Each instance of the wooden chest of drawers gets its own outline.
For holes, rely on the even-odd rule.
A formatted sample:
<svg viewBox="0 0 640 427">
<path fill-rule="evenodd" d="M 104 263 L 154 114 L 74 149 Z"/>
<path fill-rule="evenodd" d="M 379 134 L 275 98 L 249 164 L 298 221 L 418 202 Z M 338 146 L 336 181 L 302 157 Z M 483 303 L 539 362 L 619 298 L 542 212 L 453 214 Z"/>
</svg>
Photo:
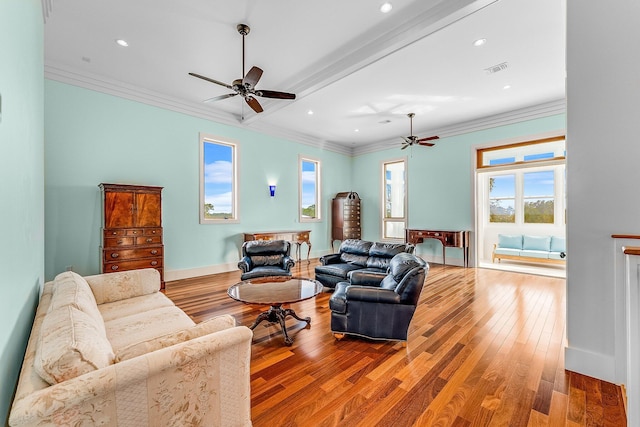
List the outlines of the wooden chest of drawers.
<svg viewBox="0 0 640 427">
<path fill-rule="evenodd" d="M 361 239 L 361 206 L 360 199 L 357 193 L 353 192 L 343 192 L 336 195 L 332 202 L 332 245 L 334 240 Z"/>
<path fill-rule="evenodd" d="M 160 272 L 162 287 L 164 289 L 164 257 L 163 234 L 161 214 L 161 195 L 162 187 L 156 187 L 101 183 L 100 187 L 103 194 L 103 217 L 101 259 L 102 272 L 105 273 L 145 268 L 155 268 Z"/>
</svg>

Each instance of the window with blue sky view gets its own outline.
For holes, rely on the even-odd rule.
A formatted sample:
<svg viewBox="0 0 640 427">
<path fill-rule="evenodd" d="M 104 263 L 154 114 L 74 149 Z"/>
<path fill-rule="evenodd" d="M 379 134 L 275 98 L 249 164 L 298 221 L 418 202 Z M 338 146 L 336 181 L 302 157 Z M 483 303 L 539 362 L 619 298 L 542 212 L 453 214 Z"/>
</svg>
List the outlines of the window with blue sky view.
<svg viewBox="0 0 640 427">
<path fill-rule="evenodd" d="M 319 185 L 319 161 L 302 158 L 300 164 L 301 171 L 300 176 L 300 218 L 302 221 L 307 220 L 319 219 L 320 208 L 319 207 L 319 193 L 318 189 Z"/>
<path fill-rule="evenodd" d="M 203 193 L 201 197 L 203 204 L 203 219 L 208 220 L 227 220 L 236 218 L 235 205 L 234 176 L 235 178 L 235 145 L 212 141 L 204 139 L 202 142 L 202 171 Z"/>
</svg>

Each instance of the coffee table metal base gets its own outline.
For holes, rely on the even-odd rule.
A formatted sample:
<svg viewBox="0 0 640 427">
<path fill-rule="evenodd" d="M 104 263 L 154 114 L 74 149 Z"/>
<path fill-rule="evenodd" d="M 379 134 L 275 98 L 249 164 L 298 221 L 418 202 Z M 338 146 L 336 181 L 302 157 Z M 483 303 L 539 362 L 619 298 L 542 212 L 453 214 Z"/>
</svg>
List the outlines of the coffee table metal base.
<svg viewBox="0 0 640 427">
<path fill-rule="evenodd" d="M 257 325 L 266 320 L 271 323 L 279 323 L 284 337 L 284 343 L 289 346 L 293 344 L 293 339 L 289 337 L 286 327 L 285 320 L 287 316 L 291 316 L 300 321 L 304 321 L 310 325 L 311 317 L 301 318 L 296 314 L 294 310 L 289 308 L 283 309 L 281 305 L 272 305 L 269 310 L 259 314 L 255 322 L 250 328 L 253 330 Z"/>
</svg>

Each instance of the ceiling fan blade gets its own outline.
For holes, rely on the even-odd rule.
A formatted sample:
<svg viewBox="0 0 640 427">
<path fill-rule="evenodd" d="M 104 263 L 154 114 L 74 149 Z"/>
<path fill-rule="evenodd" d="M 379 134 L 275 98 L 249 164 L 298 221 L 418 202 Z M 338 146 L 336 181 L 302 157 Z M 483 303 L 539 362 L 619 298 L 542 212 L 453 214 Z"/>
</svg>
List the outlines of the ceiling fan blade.
<svg viewBox="0 0 640 427">
<path fill-rule="evenodd" d="M 233 90 L 232 86 L 222 82 L 207 77 L 199 74 L 193 73 L 187 73 L 190 75 L 204 80 L 212 83 L 220 85 Z"/>
<path fill-rule="evenodd" d="M 258 100 L 251 96 L 246 96 L 245 99 L 246 103 L 257 113 L 259 113 L 263 112 L 263 109 L 258 101 Z"/>
<path fill-rule="evenodd" d="M 401 137 L 405 142 L 406 144 L 411 145 L 413 142 L 411 138 L 409 137 Z"/>
<path fill-rule="evenodd" d="M 296 95 L 295 94 L 283 92 L 267 90 L 260 90 L 255 92 L 256 95 L 259 96 L 267 98 L 286 99 L 296 99 Z"/>
<path fill-rule="evenodd" d="M 410 146 L 410 144 L 408 143 L 406 143 L 402 145 L 401 150 L 403 150 Z"/>
<path fill-rule="evenodd" d="M 237 95 L 237 93 L 232 93 L 234 94 L 228 94 L 222 95 L 215 97 L 210 98 L 203 101 L 203 102 L 208 103 L 213 102 L 224 99 L 232 97 Z"/>
<path fill-rule="evenodd" d="M 418 144 L 423 146 L 427 146 L 430 147 L 435 146 L 435 143 L 425 142 L 418 141 Z"/>
<path fill-rule="evenodd" d="M 419 143 L 425 141 L 436 140 L 440 138 L 437 136 L 431 136 L 429 137 L 428 137 L 417 139 L 418 144 Z"/>
<path fill-rule="evenodd" d="M 255 86 L 260 79 L 263 73 L 263 70 L 258 67 L 254 66 L 253 66 L 246 75 L 243 80 L 243 84 L 248 84 L 252 87 L 256 87 Z"/>
</svg>

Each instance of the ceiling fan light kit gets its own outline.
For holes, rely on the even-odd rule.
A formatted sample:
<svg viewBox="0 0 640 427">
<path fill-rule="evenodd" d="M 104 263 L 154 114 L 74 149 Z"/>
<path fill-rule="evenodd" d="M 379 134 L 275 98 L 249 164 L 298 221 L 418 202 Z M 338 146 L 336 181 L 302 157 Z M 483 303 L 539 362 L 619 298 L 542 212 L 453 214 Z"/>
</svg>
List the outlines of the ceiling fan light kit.
<svg viewBox="0 0 640 427">
<path fill-rule="evenodd" d="M 242 72 L 243 78 L 234 80 L 231 85 L 219 81 L 199 74 L 190 72 L 189 75 L 227 88 L 235 92 L 222 95 L 205 100 L 205 102 L 213 102 L 235 96 L 240 95 L 249 106 L 253 110 L 257 113 L 263 112 L 263 109 L 259 102 L 254 96 L 277 99 L 284 99 L 295 100 L 296 94 L 270 90 L 256 90 L 254 86 L 258 83 L 264 71 L 258 67 L 254 66 L 245 74 L 245 36 L 249 34 L 250 30 L 249 26 L 245 24 L 237 24 L 237 32 L 242 35 Z"/>
<path fill-rule="evenodd" d="M 404 141 L 401 148 L 403 150 L 410 146 L 416 144 L 430 147 L 435 145 L 435 143 L 429 142 L 440 138 L 437 136 L 432 136 L 423 138 L 419 138 L 413 135 L 412 125 L 413 119 L 415 115 L 414 113 L 408 113 L 407 115 L 410 120 L 410 135 L 407 137 L 401 137 Z"/>
</svg>

